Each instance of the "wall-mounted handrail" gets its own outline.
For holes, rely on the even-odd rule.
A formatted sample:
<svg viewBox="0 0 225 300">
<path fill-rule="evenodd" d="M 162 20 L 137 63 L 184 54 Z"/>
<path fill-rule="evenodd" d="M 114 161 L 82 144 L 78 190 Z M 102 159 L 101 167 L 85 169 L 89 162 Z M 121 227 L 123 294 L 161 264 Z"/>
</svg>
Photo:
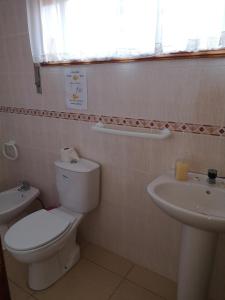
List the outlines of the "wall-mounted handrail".
<svg viewBox="0 0 225 300">
<path fill-rule="evenodd" d="M 161 130 L 157 130 L 160 131 L 156 133 L 140 132 L 136 131 L 132 131 L 116 129 L 105 127 L 105 125 L 101 122 L 99 122 L 92 126 L 92 129 L 99 132 L 117 135 L 126 136 L 130 136 L 143 138 L 158 139 L 163 139 L 167 138 L 171 135 L 171 131 L 169 129 L 165 128 Z"/>
</svg>

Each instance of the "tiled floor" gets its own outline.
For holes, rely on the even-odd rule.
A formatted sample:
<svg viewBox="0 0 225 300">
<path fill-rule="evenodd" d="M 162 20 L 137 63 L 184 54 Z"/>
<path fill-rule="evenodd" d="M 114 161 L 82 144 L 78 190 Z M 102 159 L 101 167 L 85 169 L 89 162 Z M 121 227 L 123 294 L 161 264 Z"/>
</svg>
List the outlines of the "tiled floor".
<svg viewBox="0 0 225 300">
<path fill-rule="evenodd" d="M 125 300 L 176 300 L 176 287 L 175 283 L 157 274 L 135 265 L 123 258 L 92 244 L 87 244 L 82 250 L 82 257 L 78 264 L 71 269 L 66 275 L 51 287 L 41 292 L 35 292 L 29 289 L 26 284 L 27 274 L 27 270 L 26 265 L 21 264 L 16 261 L 7 253 L 5 253 L 7 271 L 9 280 L 12 300 L 63 300 Z"/>
</svg>

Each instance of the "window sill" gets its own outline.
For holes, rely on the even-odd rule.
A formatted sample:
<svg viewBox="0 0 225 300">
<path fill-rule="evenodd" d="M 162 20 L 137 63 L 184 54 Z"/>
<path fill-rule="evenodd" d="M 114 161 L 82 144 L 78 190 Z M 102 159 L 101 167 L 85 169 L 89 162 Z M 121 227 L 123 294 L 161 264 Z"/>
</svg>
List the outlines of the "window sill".
<svg viewBox="0 0 225 300">
<path fill-rule="evenodd" d="M 97 64 L 110 63 L 127 63 L 132 62 L 153 61 L 170 60 L 185 59 L 206 58 L 220 58 L 225 57 L 225 48 L 220 50 L 199 51 L 197 52 L 180 52 L 167 54 L 150 56 L 133 58 L 110 59 L 80 61 L 78 60 L 66 61 L 58 62 L 60 61 L 54 62 L 44 62 L 40 64 L 42 67 L 57 66 L 81 65 Z"/>
</svg>

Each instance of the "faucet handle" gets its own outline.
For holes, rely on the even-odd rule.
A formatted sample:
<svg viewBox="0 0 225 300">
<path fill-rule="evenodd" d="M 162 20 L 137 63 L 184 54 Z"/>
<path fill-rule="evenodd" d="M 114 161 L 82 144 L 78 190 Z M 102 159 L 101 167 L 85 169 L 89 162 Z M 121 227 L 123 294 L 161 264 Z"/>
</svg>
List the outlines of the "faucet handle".
<svg viewBox="0 0 225 300">
<path fill-rule="evenodd" d="M 21 185 L 18 189 L 18 191 L 26 191 L 30 189 L 30 183 L 29 182 L 24 180 L 24 181 L 21 182 Z"/>
<path fill-rule="evenodd" d="M 217 176 L 217 170 L 215 169 L 208 169 L 208 182 L 211 184 L 215 184 Z"/>
<path fill-rule="evenodd" d="M 24 180 L 23 181 L 22 179 L 21 184 L 26 185 L 30 185 L 30 183 L 28 181 Z"/>
</svg>

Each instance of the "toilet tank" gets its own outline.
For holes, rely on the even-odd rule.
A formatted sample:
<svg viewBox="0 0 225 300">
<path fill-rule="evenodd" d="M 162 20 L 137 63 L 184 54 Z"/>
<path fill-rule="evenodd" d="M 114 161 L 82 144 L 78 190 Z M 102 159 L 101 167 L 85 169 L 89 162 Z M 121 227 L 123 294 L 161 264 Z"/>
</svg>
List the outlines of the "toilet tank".
<svg viewBox="0 0 225 300">
<path fill-rule="evenodd" d="M 81 213 L 86 213 L 94 209 L 98 205 L 99 201 L 100 175 L 100 165 L 96 163 L 89 160 L 84 159 L 80 159 L 78 162 L 74 163 L 58 161 L 55 162 L 56 174 L 56 178 L 57 192 L 58 190 L 60 204 L 64 207 L 76 212 Z"/>
</svg>

